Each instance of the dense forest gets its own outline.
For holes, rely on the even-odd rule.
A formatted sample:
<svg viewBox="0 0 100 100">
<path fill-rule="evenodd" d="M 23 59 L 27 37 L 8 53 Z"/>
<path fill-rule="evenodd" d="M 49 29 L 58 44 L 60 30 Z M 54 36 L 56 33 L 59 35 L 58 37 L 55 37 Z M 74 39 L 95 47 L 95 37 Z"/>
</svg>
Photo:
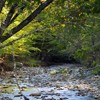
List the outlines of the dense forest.
<svg viewBox="0 0 100 100">
<path fill-rule="evenodd" d="M 53 63 L 79 63 L 87 66 L 88 67 L 100 67 L 100 13 L 100 0 L 0 0 L 0 57 L 0 67 L 7 67 L 5 68 L 11 67 L 11 66 L 13 59 L 12 55 L 14 55 L 16 60 L 16 62 L 20 62 L 24 64 L 26 66 L 38 66 Z"/>
</svg>

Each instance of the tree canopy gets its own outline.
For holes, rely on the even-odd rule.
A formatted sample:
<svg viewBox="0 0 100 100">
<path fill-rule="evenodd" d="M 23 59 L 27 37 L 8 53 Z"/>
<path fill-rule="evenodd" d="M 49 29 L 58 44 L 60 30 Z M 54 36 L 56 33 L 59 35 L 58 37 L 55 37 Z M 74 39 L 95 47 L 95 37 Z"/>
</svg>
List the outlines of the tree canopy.
<svg viewBox="0 0 100 100">
<path fill-rule="evenodd" d="M 1 0 L 0 3 L 0 48 L 4 48 L 0 50 L 1 54 L 10 54 L 11 52 L 11 48 L 10 44 L 14 43 L 15 47 L 15 53 L 18 54 L 26 54 L 30 55 L 30 54 L 35 57 L 42 60 L 53 60 L 59 58 L 59 57 L 65 61 L 68 60 L 75 60 L 81 63 L 85 63 L 89 65 L 94 65 L 99 62 L 100 55 L 99 51 L 100 41 L 100 28 L 99 30 L 100 24 L 100 1 L 98 0 Z M 8 46 L 5 48 L 3 47 Z"/>
</svg>

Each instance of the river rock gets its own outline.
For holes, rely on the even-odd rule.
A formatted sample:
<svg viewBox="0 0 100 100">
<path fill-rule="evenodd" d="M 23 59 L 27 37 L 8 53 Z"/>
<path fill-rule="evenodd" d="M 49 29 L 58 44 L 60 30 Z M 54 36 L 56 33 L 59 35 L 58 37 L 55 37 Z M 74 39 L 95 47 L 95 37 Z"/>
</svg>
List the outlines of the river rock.
<svg viewBox="0 0 100 100">
<path fill-rule="evenodd" d="M 41 96 L 41 92 L 35 92 L 29 95 L 30 96 Z"/>
<path fill-rule="evenodd" d="M 4 98 L 0 98 L 0 100 L 14 100 L 8 97 L 2 97 Z"/>
<path fill-rule="evenodd" d="M 0 78 L 0 82 L 2 82 L 4 80 Z"/>
<path fill-rule="evenodd" d="M 100 100 L 100 96 L 99 95 L 95 95 L 94 97 L 96 100 Z"/>
<path fill-rule="evenodd" d="M 52 75 L 57 74 L 57 72 L 54 68 L 54 70 L 51 70 L 50 73 Z"/>
</svg>

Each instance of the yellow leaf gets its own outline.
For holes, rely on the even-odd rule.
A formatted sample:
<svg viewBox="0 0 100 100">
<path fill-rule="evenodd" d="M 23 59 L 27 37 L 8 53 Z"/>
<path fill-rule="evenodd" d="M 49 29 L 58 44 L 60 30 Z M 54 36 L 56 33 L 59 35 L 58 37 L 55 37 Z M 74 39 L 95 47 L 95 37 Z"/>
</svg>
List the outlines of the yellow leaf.
<svg viewBox="0 0 100 100">
<path fill-rule="evenodd" d="M 61 24 L 62 27 L 65 27 L 65 24 Z"/>
</svg>

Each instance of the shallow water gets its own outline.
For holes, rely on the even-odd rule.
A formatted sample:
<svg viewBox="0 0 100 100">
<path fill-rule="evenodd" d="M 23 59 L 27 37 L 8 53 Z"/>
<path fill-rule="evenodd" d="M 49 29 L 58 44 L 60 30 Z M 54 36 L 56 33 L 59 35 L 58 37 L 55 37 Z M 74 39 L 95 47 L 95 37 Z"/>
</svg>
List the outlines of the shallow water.
<svg viewBox="0 0 100 100">
<path fill-rule="evenodd" d="M 28 87 L 22 91 L 22 94 L 28 98 L 30 99 L 28 100 L 95 100 L 88 94 L 83 96 L 79 95 L 76 94 L 80 91 L 69 90 L 63 87 L 58 88 L 56 87 L 45 87 L 39 88 L 41 87 L 34 87 L 36 88 L 32 87 Z M 17 87 L 10 87 L 11 89 L 13 91 L 10 91 L 10 89 L 8 89 L 8 91 L 9 93 L 2 93 L 0 96 L 0 98 L 4 97 L 8 97 L 12 99 L 13 100 L 23 100 L 25 99 L 21 96 L 17 96 L 19 95 L 19 89 L 18 91 Z M 35 93 L 40 93 L 40 96 L 30 96 L 30 94 L 34 94 Z M 11 93 L 9 92 L 13 92 Z"/>
<path fill-rule="evenodd" d="M 22 71 L 18 71 L 18 76 L 17 74 L 18 81 L 22 94 L 31 100 L 96 100 L 87 92 L 86 94 L 84 90 L 85 90 L 86 87 L 89 86 L 88 84 L 82 85 L 82 88 L 77 88 L 79 89 L 75 90 L 75 85 L 77 84 L 81 84 L 79 80 L 71 81 L 73 80 L 68 81 L 67 70 L 71 69 L 75 74 L 71 73 L 69 76 L 72 78 L 77 75 L 77 68 L 71 67 L 69 67 L 73 65 L 67 65 L 62 66 L 57 66 L 59 67 L 54 66 L 46 69 L 42 68 L 25 68 L 20 70 Z M 7 79 L 1 79 L 0 86 L 0 98 L 7 97 L 11 98 L 13 100 L 24 100 L 23 96 L 22 96 L 19 94 L 20 90 L 19 90 L 17 85 L 16 84 L 16 78 L 12 77 L 7 77 Z M 71 89 L 67 86 L 72 86 L 73 88 Z M 2 99 L 5 100 L 10 100 L 8 99 Z M 30 76 L 30 77 L 27 76 L 31 75 Z M 30 80 L 31 77 L 31 82 Z M 33 95 L 35 96 L 32 96 Z"/>
</svg>

